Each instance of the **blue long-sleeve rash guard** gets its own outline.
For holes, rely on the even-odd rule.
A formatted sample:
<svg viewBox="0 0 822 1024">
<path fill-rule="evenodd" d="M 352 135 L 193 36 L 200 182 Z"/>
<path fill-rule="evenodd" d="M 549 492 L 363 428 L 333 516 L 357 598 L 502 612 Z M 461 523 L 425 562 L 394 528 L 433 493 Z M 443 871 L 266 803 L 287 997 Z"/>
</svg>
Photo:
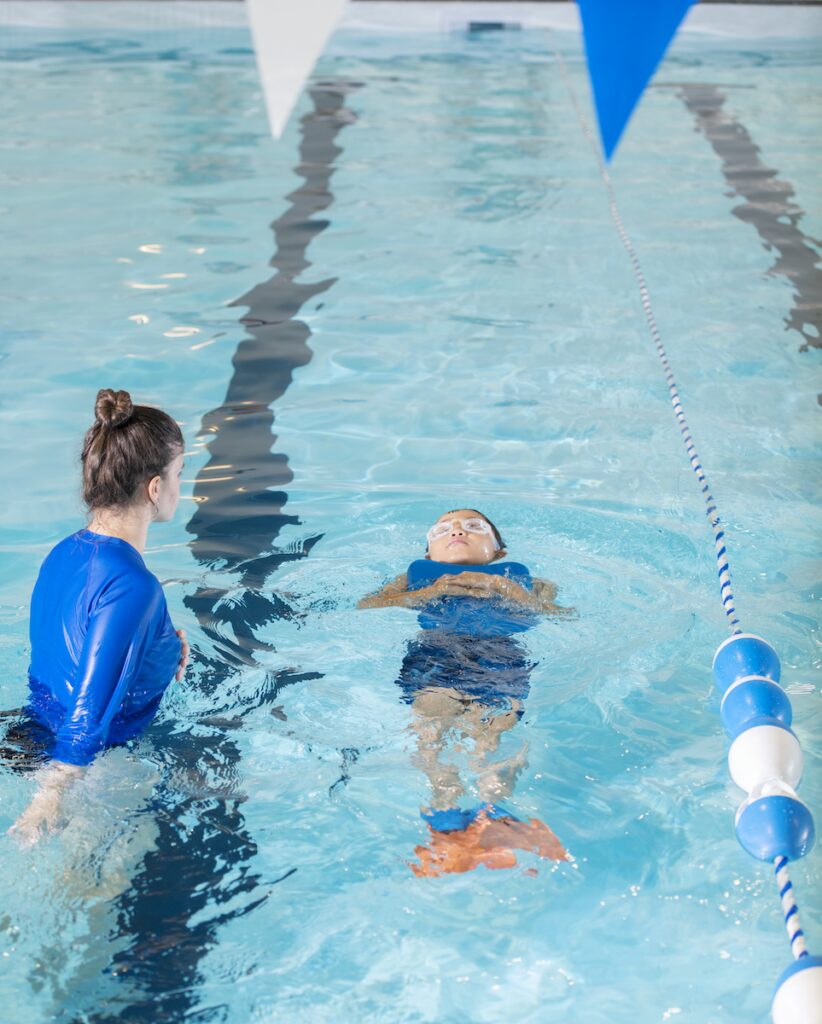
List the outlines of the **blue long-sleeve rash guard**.
<svg viewBox="0 0 822 1024">
<path fill-rule="evenodd" d="M 75 765 L 88 765 L 101 749 L 136 736 L 151 720 L 179 662 L 182 647 L 170 619 L 160 581 L 146 568 L 140 553 L 126 541 L 82 530 L 59 543 L 44 560 L 32 597 L 30 633 L 32 653 L 29 673 L 30 695 L 28 712 L 56 736 L 50 753 L 56 760 Z"/>
</svg>

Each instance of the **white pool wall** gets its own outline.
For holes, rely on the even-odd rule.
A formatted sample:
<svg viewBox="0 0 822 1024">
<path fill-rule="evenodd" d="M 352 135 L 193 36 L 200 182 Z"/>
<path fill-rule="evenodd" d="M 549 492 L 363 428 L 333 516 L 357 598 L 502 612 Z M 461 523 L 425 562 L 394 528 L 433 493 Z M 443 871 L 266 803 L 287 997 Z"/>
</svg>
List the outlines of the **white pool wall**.
<svg viewBox="0 0 822 1024">
<path fill-rule="evenodd" d="M 0 26 L 88 28 L 129 27 L 149 30 L 187 27 L 237 27 L 247 24 L 242 0 L 57 0 L 0 0 Z M 574 31 L 579 28 L 578 8 L 573 2 L 528 3 L 508 2 L 452 2 L 372 0 L 351 0 L 339 26 L 361 30 L 427 32 L 460 28 L 470 21 L 515 22 L 522 26 Z M 822 6 L 722 3 L 693 5 L 680 32 L 739 38 L 804 38 L 822 35 Z"/>
</svg>

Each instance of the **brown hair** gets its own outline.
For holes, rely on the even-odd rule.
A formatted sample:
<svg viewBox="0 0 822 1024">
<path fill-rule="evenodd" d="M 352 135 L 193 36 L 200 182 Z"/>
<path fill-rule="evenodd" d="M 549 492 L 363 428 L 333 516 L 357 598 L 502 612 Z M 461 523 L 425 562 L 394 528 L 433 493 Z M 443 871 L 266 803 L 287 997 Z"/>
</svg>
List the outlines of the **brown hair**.
<svg viewBox="0 0 822 1024">
<path fill-rule="evenodd" d="M 467 508 L 463 510 L 472 512 L 487 522 L 491 528 L 496 542 L 498 546 L 498 557 L 501 552 L 505 551 L 506 547 L 505 543 L 499 531 L 493 522 L 483 513 L 476 509 L 471 508 Z M 442 514 L 445 515 L 450 515 L 463 509 L 454 509 Z M 428 546 L 426 543 L 426 557 L 428 550 Z"/>
<path fill-rule="evenodd" d="M 140 485 L 164 473 L 168 465 L 183 448 L 183 436 L 178 424 L 166 413 L 150 406 L 134 405 L 128 392 L 123 390 L 101 389 L 97 394 L 95 405 L 95 422 L 86 433 L 81 457 L 83 470 L 83 499 L 90 510 L 128 505 L 133 500 Z"/>
</svg>

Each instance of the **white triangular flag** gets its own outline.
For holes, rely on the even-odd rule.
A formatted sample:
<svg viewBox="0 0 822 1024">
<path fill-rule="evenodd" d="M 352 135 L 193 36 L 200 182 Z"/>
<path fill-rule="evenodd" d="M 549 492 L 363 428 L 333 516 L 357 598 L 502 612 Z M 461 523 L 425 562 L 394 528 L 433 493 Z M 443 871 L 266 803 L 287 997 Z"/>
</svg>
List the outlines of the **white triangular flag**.
<svg viewBox="0 0 822 1024">
<path fill-rule="evenodd" d="M 256 56 L 258 70 L 264 94 L 272 136 L 279 139 L 307 79 L 345 7 L 346 0 L 245 0 Z"/>
</svg>

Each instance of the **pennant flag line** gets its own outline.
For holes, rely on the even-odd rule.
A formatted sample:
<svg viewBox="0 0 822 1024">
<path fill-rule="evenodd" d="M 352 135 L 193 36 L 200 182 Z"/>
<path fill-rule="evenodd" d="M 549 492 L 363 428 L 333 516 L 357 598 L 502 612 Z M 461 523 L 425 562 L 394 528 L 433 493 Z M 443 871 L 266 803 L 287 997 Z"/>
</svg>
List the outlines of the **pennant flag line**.
<svg viewBox="0 0 822 1024">
<path fill-rule="evenodd" d="M 264 95 L 270 128 L 274 138 L 279 138 L 301 93 L 305 83 L 343 11 L 347 0 L 246 0 L 246 9 L 254 45 L 259 75 Z"/>
<path fill-rule="evenodd" d="M 610 160 L 635 107 L 684 17 L 694 0 L 578 0 L 582 22 L 589 75 L 593 91 L 602 144 L 606 160 Z"/>
</svg>

